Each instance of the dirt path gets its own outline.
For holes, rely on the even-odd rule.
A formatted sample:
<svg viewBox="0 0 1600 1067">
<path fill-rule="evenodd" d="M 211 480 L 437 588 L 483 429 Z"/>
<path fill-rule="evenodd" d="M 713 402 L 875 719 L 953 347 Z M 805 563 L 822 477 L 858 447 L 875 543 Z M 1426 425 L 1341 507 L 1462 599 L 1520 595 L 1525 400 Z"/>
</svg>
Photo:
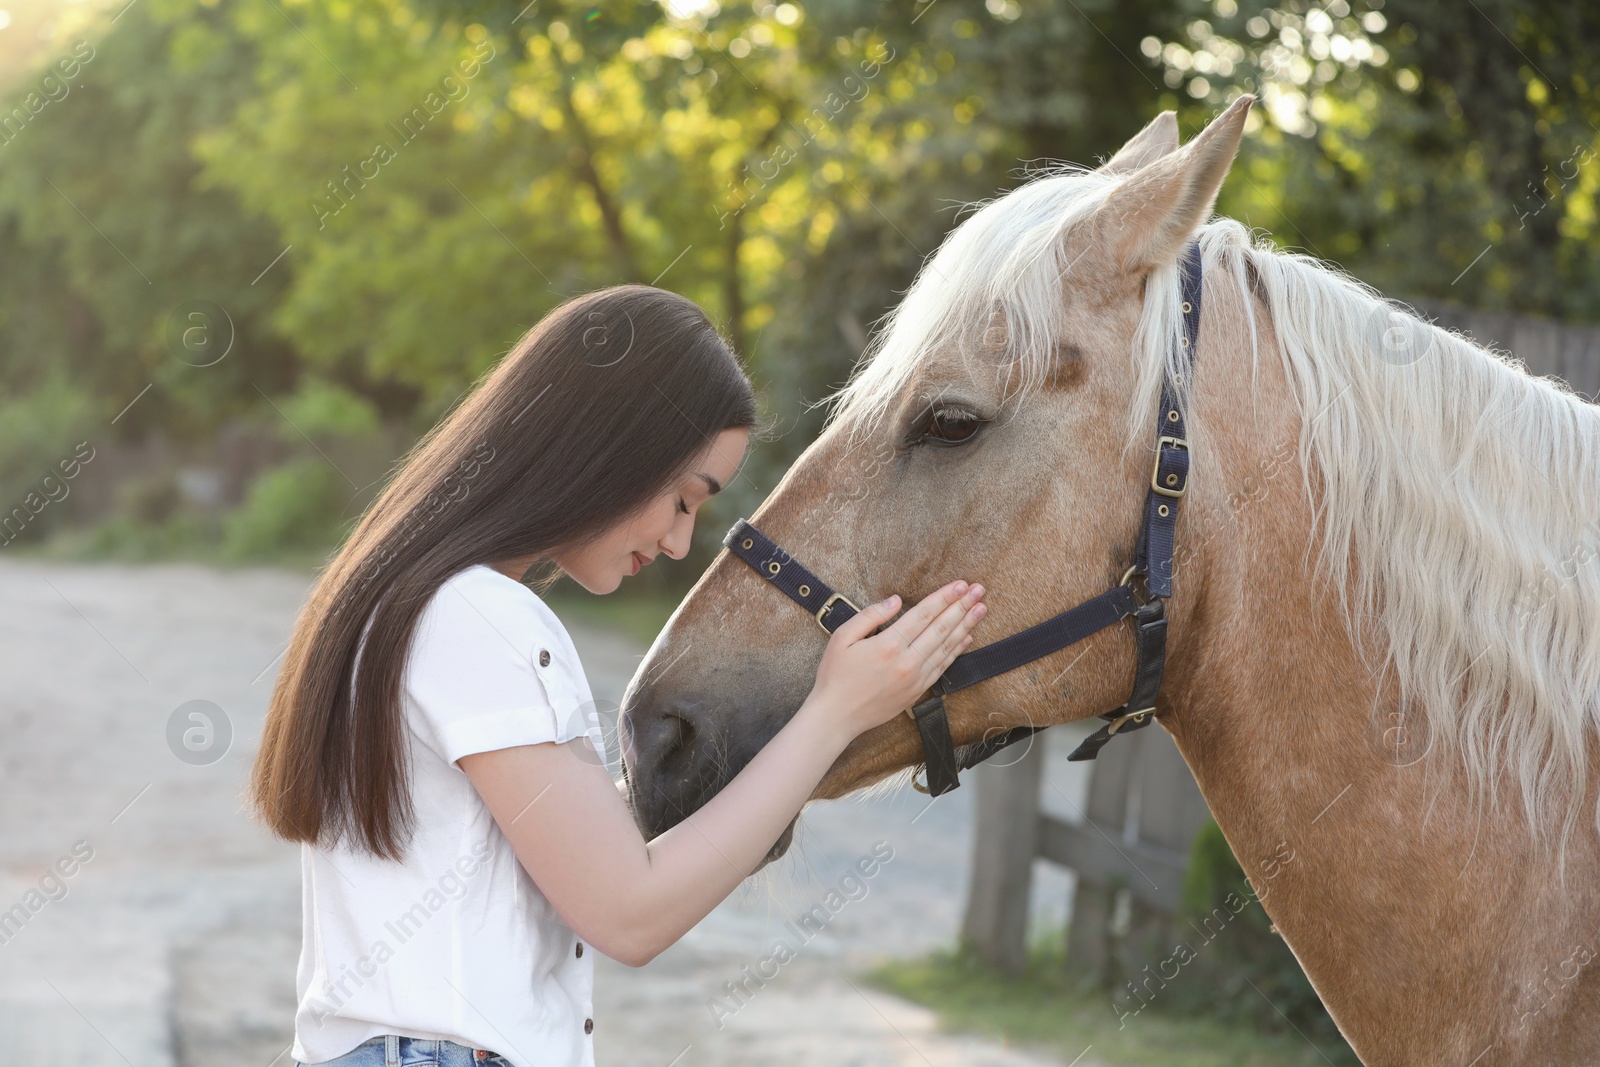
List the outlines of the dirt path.
<svg viewBox="0 0 1600 1067">
<path fill-rule="evenodd" d="M 298 852 L 267 837 L 244 815 L 241 794 L 279 652 L 308 583 L 303 575 L 271 570 L 218 571 L 190 566 L 65 565 L 0 561 L 0 676 L 6 680 L 0 753 L 0 914 L 20 904 L 9 927 L 0 918 L 0 1026 L 11 1060 L 118 1067 L 286 1067 L 299 923 Z M 848 800 L 808 809 L 793 855 L 750 883 L 647 969 L 634 970 L 600 960 L 595 1044 L 602 1067 L 757 1064 L 967 1064 L 1018 1067 L 1045 1063 L 989 1043 L 942 1035 L 928 1012 L 862 986 L 854 976 L 877 958 L 920 953 L 954 939 L 966 875 L 970 790 L 934 801 L 913 793 Z M 643 650 L 611 634 L 572 628 L 601 707 L 614 705 Z M 233 736 L 220 760 L 221 732 L 189 734 L 199 753 L 185 763 L 168 744 L 169 721 L 180 705 L 199 699 L 219 708 Z M 845 901 L 814 933 L 790 924 L 843 886 Z M 857 888 L 840 880 L 873 849 L 892 856 Z M 786 940 L 795 957 L 774 962 L 774 941 Z M 1039 897 L 1062 900 L 1059 883 Z"/>
</svg>

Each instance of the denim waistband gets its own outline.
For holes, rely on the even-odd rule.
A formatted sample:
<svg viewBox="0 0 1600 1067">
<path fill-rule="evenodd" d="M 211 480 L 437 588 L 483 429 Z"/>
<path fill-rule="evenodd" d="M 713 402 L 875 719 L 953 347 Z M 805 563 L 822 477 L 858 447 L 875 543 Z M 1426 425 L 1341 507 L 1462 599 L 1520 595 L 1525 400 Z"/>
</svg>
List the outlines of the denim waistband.
<svg viewBox="0 0 1600 1067">
<path fill-rule="evenodd" d="M 372 1037 L 350 1051 L 334 1059 L 316 1064 L 297 1064 L 297 1067 L 510 1067 L 506 1060 L 492 1051 L 475 1049 L 448 1040 L 411 1038 L 393 1035 Z"/>
</svg>

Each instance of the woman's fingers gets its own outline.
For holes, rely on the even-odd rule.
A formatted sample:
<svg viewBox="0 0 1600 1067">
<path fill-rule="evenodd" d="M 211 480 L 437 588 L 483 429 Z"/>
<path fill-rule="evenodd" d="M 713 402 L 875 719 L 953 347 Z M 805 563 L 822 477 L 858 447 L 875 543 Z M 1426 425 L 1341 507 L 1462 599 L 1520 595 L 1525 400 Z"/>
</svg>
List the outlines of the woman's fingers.
<svg viewBox="0 0 1600 1067">
<path fill-rule="evenodd" d="M 881 651 L 904 659 L 912 677 L 930 681 L 938 677 L 965 645 L 970 631 L 986 610 L 979 602 L 985 592 L 982 586 L 958 580 L 950 583 L 923 599 L 890 625 L 878 637 L 890 643 Z M 877 628 L 892 619 L 901 604 L 896 595 L 864 608 L 835 631 L 835 644 L 847 646 L 869 638 Z M 898 646 L 898 653 L 889 650 Z"/>
<path fill-rule="evenodd" d="M 960 646 L 960 642 L 988 609 L 979 602 L 984 594 L 983 585 L 974 585 L 940 612 L 910 643 L 910 648 L 927 662 L 938 665 L 941 674 L 955 655 L 948 650 L 954 646 Z"/>
<path fill-rule="evenodd" d="M 907 646 L 913 645 L 915 639 L 951 605 L 959 601 L 969 591 L 968 582 L 956 580 L 935 591 L 914 606 L 892 624 L 885 632 L 894 634 Z"/>
<path fill-rule="evenodd" d="M 892 595 L 886 599 L 867 606 L 838 627 L 834 632 L 836 637 L 842 637 L 846 643 L 853 643 L 871 635 L 876 628 L 891 619 L 899 608 L 901 603 L 898 595 Z"/>
<path fill-rule="evenodd" d="M 973 608 L 967 611 L 956 627 L 949 633 L 940 647 L 938 656 L 940 673 L 947 669 L 951 662 L 970 641 L 972 630 L 978 621 L 986 614 L 987 606 L 983 604 L 976 604 Z"/>
</svg>

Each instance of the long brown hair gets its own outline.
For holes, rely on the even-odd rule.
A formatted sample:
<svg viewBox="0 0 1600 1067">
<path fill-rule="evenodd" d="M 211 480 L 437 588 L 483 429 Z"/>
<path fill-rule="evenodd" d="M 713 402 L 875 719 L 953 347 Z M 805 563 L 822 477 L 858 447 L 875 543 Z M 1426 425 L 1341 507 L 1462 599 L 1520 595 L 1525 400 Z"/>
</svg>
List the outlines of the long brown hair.
<svg viewBox="0 0 1600 1067">
<path fill-rule="evenodd" d="M 719 431 L 755 426 L 754 392 L 729 345 L 700 308 L 687 298 L 647 286 L 626 284 L 589 293 L 555 308 L 527 333 L 458 406 L 415 445 L 316 582 L 299 616 L 273 692 L 252 779 L 252 802 L 270 830 L 285 839 L 328 845 L 341 842 L 383 857 L 400 858 L 413 826 L 400 687 L 413 629 L 427 602 L 446 580 L 471 565 L 533 556 L 547 563 L 552 551 L 587 545 L 667 492 Z"/>
</svg>

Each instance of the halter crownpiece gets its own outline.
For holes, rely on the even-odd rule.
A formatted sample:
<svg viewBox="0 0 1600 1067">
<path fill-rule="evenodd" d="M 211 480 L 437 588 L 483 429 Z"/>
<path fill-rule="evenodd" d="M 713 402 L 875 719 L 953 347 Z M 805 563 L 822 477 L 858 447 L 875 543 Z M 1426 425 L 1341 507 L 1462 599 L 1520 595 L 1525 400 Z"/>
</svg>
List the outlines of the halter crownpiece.
<svg viewBox="0 0 1600 1067">
<path fill-rule="evenodd" d="M 1134 558 L 1119 584 L 1077 606 L 1026 629 L 956 657 L 932 687 L 933 695 L 906 711 L 918 728 L 923 746 L 927 785 L 912 781 L 917 789 L 935 797 L 959 787 L 959 774 L 1045 727 L 1018 726 L 968 745 L 958 757 L 952 740 L 943 697 L 1059 651 L 1127 618 L 1133 619 L 1137 660 L 1133 689 L 1124 705 L 1099 716 L 1106 722 L 1067 757 L 1072 761 L 1091 760 L 1115 736 L 1148 726 L 1157 716 L 1156 699 L 1164 673 L 1166 646 L 1165 600 L 1171 595 L 1177 511 L 1188 484 L 1190 459 L 1180 395 L 1191 379 L 1201 313 L 1202 261 L 1198 241 L 1190 245 L 1181 264 L 1182 325 L 1177 364 L 1183 370 L 1175 382 L 1171 373 L 1163 374 L 1155 457 Z M 829 635 L 860 610 L 745 519 L 740 519 L 722 540 L 727 549 L 814 617 Z M 1147 598 L 1137 598 L 1131 582 L 1142 577 Z"/>
</svg>

